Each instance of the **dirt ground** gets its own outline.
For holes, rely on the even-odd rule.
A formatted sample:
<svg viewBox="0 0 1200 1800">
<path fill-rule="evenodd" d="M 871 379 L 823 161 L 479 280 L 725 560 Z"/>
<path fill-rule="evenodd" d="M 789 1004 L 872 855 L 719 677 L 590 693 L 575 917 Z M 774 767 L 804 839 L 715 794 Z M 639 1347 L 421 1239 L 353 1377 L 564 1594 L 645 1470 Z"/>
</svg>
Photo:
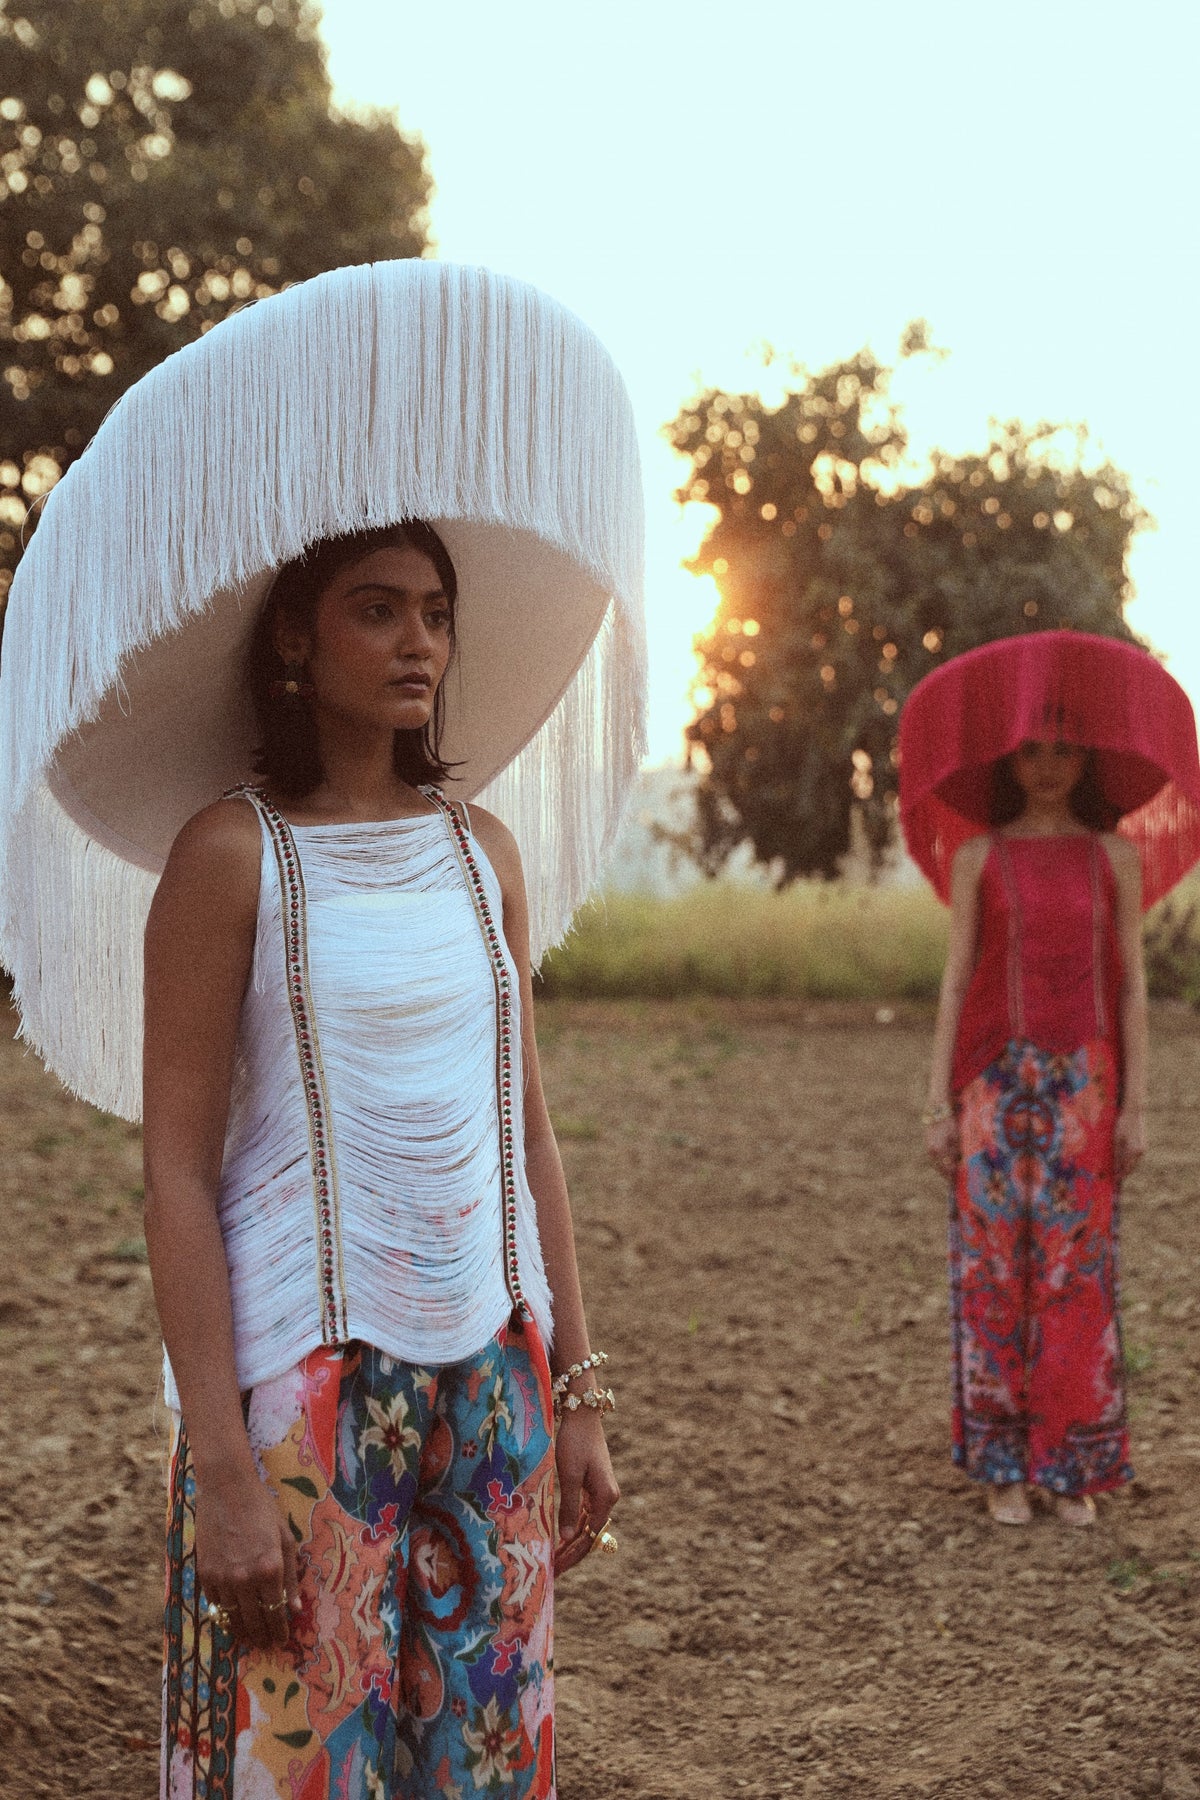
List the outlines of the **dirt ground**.
<svg viewBox="0 0 1200 1800">
<path fill-rule="evenodd" d="M 1102 1505 L 1097 1530 L 1070 1533 L 1042 1514 L 1026 1533 L 994 1529 L 948 1461 L 943 1195 L 915 1142 L 929 1019 L 918 1013 L 796 1005 L 555 1003 L 542 1009 L 547 1084 L 572 1183 L 594 1339 L 612 1352 L 621 1550 L 564 1580 L 559 1599 L 560 1771 L 563 1800 L 721 1800 L 805 1796 L 1200 1797 L 1197 1661 L 1200 1600 L 1200 1295 L 1200 1018 L 1169 1009 L 1156 1015 L 1151 1158 L 1125 1195 L 1124 1289 L 1136 1483 Z M 154 1401 L 157 1343 L 141 1234 L 137 1133 L 67 1098 L 7 1036 L 0 1044 L 0 1163 L 7 1279 L 0 1291 L 0 1795 L 147 1800 L 155 1793 L 163 1423 Z"/>
</svg>

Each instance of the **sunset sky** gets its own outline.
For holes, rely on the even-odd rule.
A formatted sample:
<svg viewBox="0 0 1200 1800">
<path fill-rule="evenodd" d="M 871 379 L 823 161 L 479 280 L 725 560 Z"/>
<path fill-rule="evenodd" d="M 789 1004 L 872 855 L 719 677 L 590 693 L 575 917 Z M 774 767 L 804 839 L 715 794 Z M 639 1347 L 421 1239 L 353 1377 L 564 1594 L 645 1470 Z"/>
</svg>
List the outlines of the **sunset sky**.
<svg viewBox="0 0 1200 1800">
<path fill-rule="evenodd" d="M 763 343 L 816 369 L 867 344 L 889 360 L 909 318 L 927 316 L 947 361 L 905 365 L 893 386 L 917 443 L 966 452 L 985 443 L 988 415 L 1086 422 L 1096 446 L 1129 474 L 1159 528 L 1138 540 L 1132 565 L 1139 596 L 1129 615 L 1200 704 L 1200 623 L 1196 605 L 1194 404 L 1189 374 L 1195 329 L 1194 223 L 1200 129 L 1193 85 L 1200 32 L 1193 7 L 1020 0 L 998 9 L 866 0 L 851 8 L 799 0 L 759 0 L 752 6 L 616 0 L 599 9 L 546 0 L 490 1 L 323 0 L 323 32 L 339 101 L 385 105 L 426 141 L 433 178 L 432 232 L 441 258 L 486 264 L 536 283 L 577 311 L 601 336 L 625 374 L 641 430 L 647 498 L 652 761 L 678 757 L 694 660 L 690 641 L 713 612 L 714 589 L 679 569 L 703 530 L 703 514 L 682 515 L 670 496 L 683 468 L 658 433 L 700 384 L 758 387 Z"/>
</svg>

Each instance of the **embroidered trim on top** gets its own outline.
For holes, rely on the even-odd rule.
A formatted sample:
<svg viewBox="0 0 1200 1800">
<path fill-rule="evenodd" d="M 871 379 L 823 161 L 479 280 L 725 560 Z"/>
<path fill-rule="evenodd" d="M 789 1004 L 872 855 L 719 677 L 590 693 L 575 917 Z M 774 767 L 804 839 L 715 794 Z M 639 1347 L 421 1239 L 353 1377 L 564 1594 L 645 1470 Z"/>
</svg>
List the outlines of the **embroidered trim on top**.
<svg viewBox="0 0 1200 1800">
<path fill-rule="evenodd" d="M 1097 1037 L 1108 1037 L 1106 996 L 1104 990 L 1104 910 L 1099 859 L 1100 851 L 1094 834 L 1089 840 L 1090 854 L 1090 869 L 1093 915 L 1093 994 Z"/>
<path fill-rule="evenodd" d="M 1023 978 L 1021 952 L 1021 921 L 1019 896 L 1011 864 L 1008 847 L 1000 833 L 992 833 L 992 842 L 996 849 L 1008 900 L 1008 939 L 1007 978 L 1010 1030 L 1019 1038 L 1025 1038 L 1025 1024 Z"/>
<path fill-rule="evenodd" d="M 349 1340 L 337 1174 L 328 1094 L 311 994 L 308 962 L 306 901 L 301 864 L 290 826 L 261 789 L 246 784 L 230 790 L 226 797 L 243 797 L 251 802 L 267 825 L 279 872 L 287 985 L 307 1113 L 317 1246 L 317 1268 L 323 1343 L 333 1346 Z"/>
<path fill-rule="evenodd" d="M 511 975 L 489 905 L 482 876 L 470 847 L 469 836 L 456 810 L 436 787 L 424 786 L 419 790 L 441 810 L 474 907 L 493 975 L 496 992 L 497 1034 L 497 1104 L 500 1136 L 502 1224 L 506 1286 L 514 1306 L 526 1319 L 533 1317 L 521 1289 L 516 1238 L 516 1198 L 512 1090 L 513 1071 L 516 1059 L 513 1053 Z"/>
</svg>

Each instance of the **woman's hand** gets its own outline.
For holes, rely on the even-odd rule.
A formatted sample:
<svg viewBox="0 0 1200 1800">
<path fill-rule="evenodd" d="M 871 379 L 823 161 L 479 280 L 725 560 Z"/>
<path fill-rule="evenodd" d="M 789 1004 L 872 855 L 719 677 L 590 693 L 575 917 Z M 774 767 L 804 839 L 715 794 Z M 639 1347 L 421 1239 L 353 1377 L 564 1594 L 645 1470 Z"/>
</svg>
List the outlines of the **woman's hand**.
<svg viewBox="0 0 1200 1800">
<path fill-rule="evenodd" d="M 1145 1120 L 1141 1108 L 1125 1105 L 1118 1113 L 1114 1135 L 1114 1169 L 1116 1179 L 1119 1183 L 1129 1176 L 1145 1154 L 1147 1143 Z"/>
<path fill-rule="evenodd" d="M 559 1494 L 559 1534 L 554 1554 L 554 1572 L 557 1577 L 580 1562 L 589 1553 L 620 1498 L 599 1413 L 593 1409 L 582 1407 L 563 1413 L 558 1425 L 556 1451 Z"/>
<path fill-rule="evenodd" d="M 926 1150 L 932 1164 L 945 1179 L 953 1181 L 961 1158 L 961 1144 L 958 1120 L 952 1115 L 926 1125 Z"/>
<path fill-rule="evenodd" d="M 300 1607 L 295 1545 L 272 1493 L 253 1468 L 247 1473 L 197 1483 L 196 1516 L 196 1574 L 205 1599 L 224 1608 L 230 1614 L 232 1634 L 246 1644 L 258 1647 L 286 1645 L 293 1615 Z"/>
</svg>

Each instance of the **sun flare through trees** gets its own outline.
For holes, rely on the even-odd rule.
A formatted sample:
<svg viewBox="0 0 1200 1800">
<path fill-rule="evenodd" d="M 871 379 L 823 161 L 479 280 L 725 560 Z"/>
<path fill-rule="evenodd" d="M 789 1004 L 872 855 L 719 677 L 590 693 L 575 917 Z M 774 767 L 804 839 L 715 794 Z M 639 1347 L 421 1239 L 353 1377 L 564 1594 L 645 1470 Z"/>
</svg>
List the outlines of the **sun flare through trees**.
<svg viewBox="0 0 1200 1800">
<path fill-rule="evenodd" d="M 905 423 L 888 399 L 890 370 L 865 352 L 813 375 L 799 369 L 781 404 L 769 406 L 756 394 L 704 391 L 666 428 L 669 441 L 691 464 L 676 498 L 717 508 L 692 569 L 713 576 L 722 596 L 711 630 L 697 643 L 702 663 L 688 739 L 700 779 L 691 852 L 713 874 L 743 841 L 782 883 L 804 875 L 833 876 L 852 847 L 864 850 L 876 867 L 895 835 L 897 713 L 911 687 L 938 662 L 989 640 L 1023 631 L 1068 627 L 1131 639 L 1122 611 L 1130 592 L 1126 560 L 1132 536 L 1147 520 L 1120 470 L 1086 467 L 1084 434 L 1044 424 L 993 423 L 989 448 L 971 456 L 935 451 L 919 471 L 911 467 Z M 928 351 L 921 322 L 907 331 L 903 355 Z"/>
</svg>

